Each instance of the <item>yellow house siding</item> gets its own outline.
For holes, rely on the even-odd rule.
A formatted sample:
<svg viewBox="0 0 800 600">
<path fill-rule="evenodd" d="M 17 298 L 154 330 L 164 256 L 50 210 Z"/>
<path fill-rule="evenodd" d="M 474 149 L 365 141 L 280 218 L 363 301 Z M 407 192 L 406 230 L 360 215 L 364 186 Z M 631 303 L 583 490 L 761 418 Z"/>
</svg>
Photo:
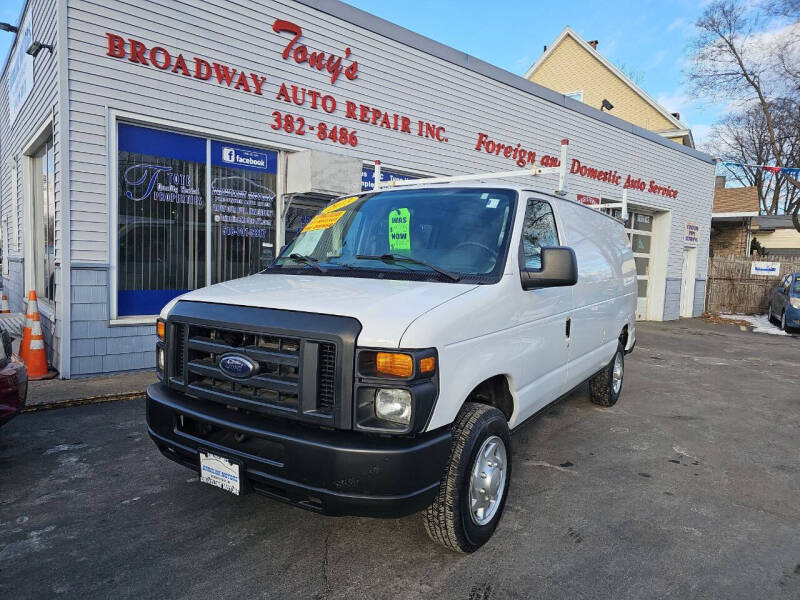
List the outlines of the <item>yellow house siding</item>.
<svg viewBox="0 0 800 600">
<path fill-rule="evenodd" d="M 753 237 L 757 238 L 760 244 L 766 248 L 791 248 L 793 249 L 800 248 L 800 233 L 794 229 L 786 228 L 784 229 L 777 229 L 771 232 L 761 232 L 757 230 L 753 231 Z"/>
<path fill-rule="evenodd" d="M 568 34 L 531 76 L 530 80 L 560 93 L 565 94 L 583 90 L 583 103 L 600 109 L 603 98 L 607 99 L 615 106 L 610 114 L 649 130 L 656 131 L 674 130 L 675 126 L 647 102 L 624 81 L 616 75 L 585 49 Z M 668 138 L 681 144 L 681 138 Z"/>
</svg>

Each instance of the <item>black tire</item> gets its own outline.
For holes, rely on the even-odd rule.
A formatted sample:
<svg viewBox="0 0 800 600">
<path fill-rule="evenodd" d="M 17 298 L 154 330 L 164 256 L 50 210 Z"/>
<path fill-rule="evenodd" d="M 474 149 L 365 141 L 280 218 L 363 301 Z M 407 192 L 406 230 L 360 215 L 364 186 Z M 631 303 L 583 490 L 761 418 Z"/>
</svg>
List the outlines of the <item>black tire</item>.
<svg viewBox="0 0 800 600">
<path fill-rule="evenodd" d="M 622 391 L 622 384 L 624 381 L 624 348 L 621 342 L 619 342 L 615 353 L 608 365 L 591 378 L 589 384 L 591 401 L 596 405 L 608 407 L 616 404 Z M 619 389 L 615 390 L 613 374 L 615 362 L 618 358 L 622 367 L 623 381 L 620 382 Z"/>
<path fill-rule="evenodd" d="M 773 313 L 771 304 L 770 303 L 768 310 L 768 320 L 770 323 L 775 324 L 775 321 Z"/>
<path fill-rule="evenodd" d="M 511 478 L 511 460 L 510 433 L 505 416 L 496 408 L 486 405 L 468 402 L 464 404 L 452 426 L 453 442 L 449 461 L 444 473 L 436 499 L 424 512 L 424 524 L 426 532 L 432 540 L 453 551 L 464 553 L 474 552 L 490 539 L 502 515 L 509 490 Z M 504 486 L 494 513 L 486 524 L 480 526 L 472 519 L 470 503 L 470 489 L 472 472 L 478 454 L 484 442 L 494 436 L 500 437 L 505 446 L 506 457 Z"/>
</svg>

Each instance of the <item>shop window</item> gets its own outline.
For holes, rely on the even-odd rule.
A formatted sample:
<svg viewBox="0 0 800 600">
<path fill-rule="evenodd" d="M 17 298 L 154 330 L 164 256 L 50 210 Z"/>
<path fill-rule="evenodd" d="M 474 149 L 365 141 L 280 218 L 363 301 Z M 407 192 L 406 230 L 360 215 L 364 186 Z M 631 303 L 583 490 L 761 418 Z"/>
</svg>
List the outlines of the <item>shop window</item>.
<svg viewBox="0 0 800 600">
<path fill-rule="evenodd" d="M 204 139 L 121 124 L 118 130 L 118 275 L 117 312 L 119 316 L 157 314 L 169 300 L 189 290 L 204 286 L 206 282 L 206 206 L 206 143 Z"/>
<path fill-rule="evenodd" d="M 266 268 L 275 256 L 275 232 L 274 227 L 277 174 L 277 153 L 220 142 L 214 140 L 211 144 L 212 244 L 211 250 L 212 284 L 248 275 Z"/>
<path fill-rule="evenodd" d="M 55 297 L 55 184 L 54 180 L 55 168 L 54 148 L 52 138 L 44 143 L 32 156 L 33 237 L 35 258 L 34 267 L 35 288 L 38 298 L 46 302 L 53 302 Z"/>
<path fill-rule="evenodd" d="M 522 234 L 522 240 L 525 268 L 535 270 L 541 269 L 541 248 L 558 246 L 559 242 L 553 213 L 549 203 L 540 200 L 530 199 L 527 204 Z"/>
<path fill-rule="evenodd" d="M 118 261 L 117 316 L 155 315 L 174 297 L 205 285 L 253 274 L 266 267 L 274 256 L 275 233 L 274 224 L 277 153 L 198 137 L 124 124 L 118 125 Z M 207 161 L 207 150 L 211 151 L 211 162 Z"/>
</svg>

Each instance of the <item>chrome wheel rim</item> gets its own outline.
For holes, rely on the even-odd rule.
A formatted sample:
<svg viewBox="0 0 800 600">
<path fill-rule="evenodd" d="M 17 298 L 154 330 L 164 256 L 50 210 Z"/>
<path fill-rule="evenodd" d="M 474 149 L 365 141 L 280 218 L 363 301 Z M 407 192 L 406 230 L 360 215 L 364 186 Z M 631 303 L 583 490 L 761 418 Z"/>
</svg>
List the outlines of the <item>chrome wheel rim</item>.
<svg viewBox="0 0 800 600">
<path fill-rule="evenodd" d="M 499 436 L 490 436 L 483 442 L 478 453 L 472 470 L 469 495 L 470 513 L 472 520 L 476 525 L 483 526 L 490 522 L 495 515 L 501 503 L 506 485 L 507 461 L 507 454 L 504 441 Z"/>
<path fill-rule="evenodd" d="M 615 357 L 612 373 L 612 388 L 615 395 L 620 393 L 623 379 L 623 362 L 621 354 L 618 352 Z"/>
</svg>

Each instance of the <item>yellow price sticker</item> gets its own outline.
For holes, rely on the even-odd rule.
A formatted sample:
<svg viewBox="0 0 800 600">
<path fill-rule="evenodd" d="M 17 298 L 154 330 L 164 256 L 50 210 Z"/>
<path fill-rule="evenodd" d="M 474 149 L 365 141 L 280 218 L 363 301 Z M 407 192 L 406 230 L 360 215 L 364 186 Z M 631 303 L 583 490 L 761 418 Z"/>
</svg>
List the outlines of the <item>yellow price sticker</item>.
<svg viewBox="0 0 800 600">
<path fill-rule="evenodd" d="M 344 211 L 321 213 L 314 217 L 304 228 L 302 232 L 307 232 L 327 229 L 334 225 L 345 213 Z"/>
<path fill-rule="evenodd" d="M 359 197 L 353 196 L 338 201 L 330 205 L 323 210 L 321 214 L 329 213 L 345 207 L 357 201 Z"/>
</svg>

